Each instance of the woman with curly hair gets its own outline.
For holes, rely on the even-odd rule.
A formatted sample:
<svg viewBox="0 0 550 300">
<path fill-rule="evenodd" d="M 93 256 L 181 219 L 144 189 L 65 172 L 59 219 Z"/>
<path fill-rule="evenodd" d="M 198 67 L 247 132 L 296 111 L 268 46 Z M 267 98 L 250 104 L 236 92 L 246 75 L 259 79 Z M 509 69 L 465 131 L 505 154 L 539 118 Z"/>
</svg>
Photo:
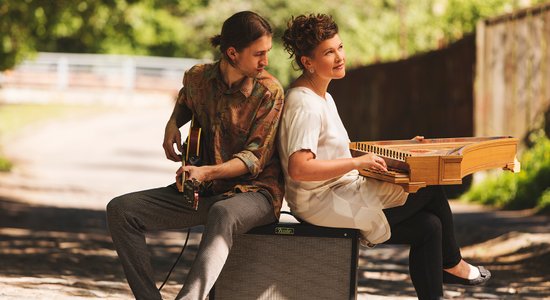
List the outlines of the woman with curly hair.
<svg viewBox="0 0 550 300">
<path fill-rule="evenodd" d="M 383 158 L 371 153 L 358 157 L 352 157 L 349 150 L 349 137 L 338 114 L 333 98 L 327 91 L 331 79 L 339 79 L 345 77 L 345 55 L 342 41 L 338 33 L 338 27 L 330 15 L 318 14 L 293 16 L 283 36 L 283 42 L 286 50 L 302 72 L 286 92 L 285 105 L 279 129 L 279 151 L 285 178 L 286 199 L 294 215 L 303 220 L 319 226 L 354 228 L 359 229 L 362 235 L 361 244 L 370 246 L 381 243 L 410 245 L 409 264 L 410 275 L 418 297 L 422 299 L 440 299 L 443 295 L 442 283 L 473 285 L 484 284 L 490 277 L 490 272 L 482 267 L 474 267 L 463 260 L 455 239 L 452 214 L 447 198 L 441 187 L 435 186 L 424 188 L 413 194 L 408 194 L 398 185 L 360 176 L 357 169 L 388 170 Z"/>
</svg>

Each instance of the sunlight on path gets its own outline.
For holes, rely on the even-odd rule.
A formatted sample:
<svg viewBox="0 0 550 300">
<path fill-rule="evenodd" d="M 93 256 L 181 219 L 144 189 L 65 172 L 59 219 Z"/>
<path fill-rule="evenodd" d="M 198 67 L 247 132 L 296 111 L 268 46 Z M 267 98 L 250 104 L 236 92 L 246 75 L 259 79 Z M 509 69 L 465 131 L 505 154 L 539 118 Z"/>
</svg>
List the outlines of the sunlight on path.
<svg viewBox="0 0 550 300">
<path fill-rule="evenodd" d="M 162 146 L 164 127 L 172 109 L 172 103 L 163 102 L 152 105 L 124 109 L 115 107 L 102 114 L 53 122 L 15 139 L 4 146 L 5 153 L 15 164 L 14 170 L 7 174 L 0 174 L 0 195 L 32 203 L 52 206 L 103 209 L 108 201 L 115 196 L 133 191 L 167 185 L 173 182 L 174 174 L 180 164 L 166 160 Z"/>
</svg>

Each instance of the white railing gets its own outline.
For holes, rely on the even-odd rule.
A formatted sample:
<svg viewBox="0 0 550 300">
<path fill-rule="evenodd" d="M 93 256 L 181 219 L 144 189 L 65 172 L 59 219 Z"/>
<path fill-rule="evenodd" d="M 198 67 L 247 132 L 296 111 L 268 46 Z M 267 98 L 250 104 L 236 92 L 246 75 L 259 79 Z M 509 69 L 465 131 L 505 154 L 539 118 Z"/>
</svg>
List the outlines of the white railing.
<svg viewBox="0 0 550 300">
<path fill-rule="evenodd" d="M 35 58 L 29 59 L 18 65 L 13 69 L 0 73 L 0 101 L 18 102 L 12 98 L 16 95 L 21 96 L 33 90 L 55 92 L 57 97 L 62 93 L 71 93 L 85 91 L 95 93 L 123 94 L 127 96 L 131 94 L 142 93 L 166 93 L 172 95 L 178 91 L 181 85 L 184 72 L 192 66 L 205 60 L 196 59 L 140 56 L 61 53 L 39 53 Z"/>
</svg>

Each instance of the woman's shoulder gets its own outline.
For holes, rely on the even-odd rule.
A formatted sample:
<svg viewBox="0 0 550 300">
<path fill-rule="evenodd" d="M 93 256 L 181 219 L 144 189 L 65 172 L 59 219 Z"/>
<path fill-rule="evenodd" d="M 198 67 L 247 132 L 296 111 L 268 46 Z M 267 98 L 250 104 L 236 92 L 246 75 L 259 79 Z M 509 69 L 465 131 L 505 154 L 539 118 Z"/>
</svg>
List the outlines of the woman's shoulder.
<svg viewBox="0 0 550 300">
<path fill-rule="evenodd" d="M 326 114 L 327 108 L 327 103 L 322 99 L 313 91 L 307 87 L 298 86 L 287 89 L 285 99 L 285 110 L 305 113 L 318 115 L 322 115 Z"/>
<path fill-rule="evenodd" d="M 316 96 L 313 91 L 306 87 L 297 86 L 287 89 L 285 99 L 287 105 L 292 105 L 301 106 L 305 105 L 310 106 L 316 106 L 314 105 L 320 101 L 317 101 Z"/>
</svg>

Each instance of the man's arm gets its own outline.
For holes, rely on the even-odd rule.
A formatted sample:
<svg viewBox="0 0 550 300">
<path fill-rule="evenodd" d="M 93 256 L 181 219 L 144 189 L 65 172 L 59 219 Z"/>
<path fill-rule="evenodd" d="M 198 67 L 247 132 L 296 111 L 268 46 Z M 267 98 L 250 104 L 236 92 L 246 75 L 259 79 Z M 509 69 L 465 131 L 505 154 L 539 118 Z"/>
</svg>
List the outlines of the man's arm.
<svg viewBox="0 0 550 300">
<path fill-rule="evenodd" d="M 249 173 L 249 169 L 247 167 L 244 162 L 237 158 L 234 158 L 230 160 L 221 164 L 215 165 L 207 165 L 198 167 L 194 166 L 188 165 L 179 169 L 176 176 L 178 178 L 182 173 L 184 171 L 189 173 L 189 178 L 193 178 L 201 182 L 210 181 L 218 179 L 224 179 L 237 177 L 245 174 Z"/>
<path fill-rule="evenodd" d="M 184 101 L 185 94 L 185 90 L 183 87 L 180 91 L 172 113 L 166 125 L 163 143 L 163 147 L 167 158 L 173 161 L 181 161 L 181 156 L 175 151 L 174 146 L 175 142 L 178 151 L 182 154 L 181 132 L 180 134 L 179 128 L 191 120 L 192 114 L 191 110 L 187 106 Z"/>
<path fill-rule="evenodd" d="M 257 112 L 255 121 L 251 128 L 245 148 L 240 152 L 235 154 L 234 157 L 240 159 L 246 166 L 252 177 L 257 177 L 262 171 L 271 158 L 276 147 L 275 142 L 279 123 L 282 112 L 284 100 L 284 94 L 281 88 L 266 96 Z"/>
<path fill-rule="evenodd" d="M 201 182 L 219 179 L 224 179 L 237 177 L 246 174 L 251 174 L 254 178 L 260 173 L 273 154 L 275 146 L 275 139 L 282 110 L 284 99 L 284 95 L 282 89 L 277 92 L 266 97 L 257 113 L 255 122 L 251 128 L 246 147 L 240 152 L 235 154 L 233 158 L 221 164 L 197 167 L 193 166 L 185 166 L 177 171 L 176 179 L 181 175 L 182 171 L 189 172 L 189 177 L 194 178 Z"/>
</svg>

